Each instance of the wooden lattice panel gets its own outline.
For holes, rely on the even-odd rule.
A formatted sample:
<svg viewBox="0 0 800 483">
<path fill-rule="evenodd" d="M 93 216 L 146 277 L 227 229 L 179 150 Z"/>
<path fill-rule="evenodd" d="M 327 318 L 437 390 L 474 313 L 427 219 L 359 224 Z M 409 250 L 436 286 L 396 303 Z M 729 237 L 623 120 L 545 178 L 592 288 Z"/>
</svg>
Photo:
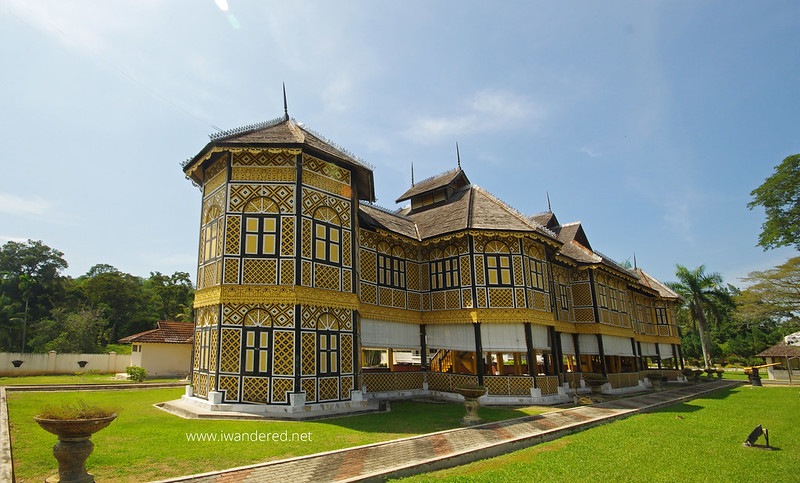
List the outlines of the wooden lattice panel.
<svg viewBox="0 0 800 483">
<path fill-rule="evenodd" d="M 277 282 L 277 263 L 275 259 L 244 259 L 243 263 L 242 284 L 266 284 L 275 285 Z"/>
<path fill-rule="evenodd" d="M 482 255 L 475 255 L 475 275 L 476 285 L 485 285 L 484 260 Z"/>
<path fill-rule="evenodd" d="M 429 390 L 444 391 L 451 391 L 452 387 L 450 374 L 437 373 L 435 372 L 428 372 L 427 375 L 427 381 Z M 367 374 L 364 374 L 366 379 Z"/>
<path fill-rule="evenodd" d="M 218 331 L 216 328 L 211 330 L 210 335 L 209 360 L 209 370 L 216 373 L 217 365 L 217 361 L 218 349 L 217 351 L 218 343 Z"/>
<path fill-rule="evenodd" d="M 223 185 L 226 181 L 226 173 L 219 173 L 205 183 L 204 188 L 204 196 L 208 196 Z"/>
<path fill-rule="evenodd" d="M 301 261 L 301 268 L 302 286 L 312 286 L 311 280 L 312 276 L 312 262 L 305 260 Z"/>
<path fill-rule="evenodd" d="M 224 261 L 224 284 L 239 284 L 239 277 L 240 259 L 236 258 L 226 258 Z"/>
<path fill-rule="evenodd" d="M 312 221 L 306 218 L 302 218 L 302 235 L 301 233 L 302 240 L 302 257 L 309 259 L 312 257 Z"/>
<path fill-rule="evenodd" d="M 425 377 L 424 373 L 420 372 L 395 372 L 395 386 L 396 390 L 407 390 L 422 389 Z"/>
<path fill-rule="evenodd" d="M 224 373 L 239 373 L 241 351 L 241 333 L 240 329 L 222 328 L 222 334 L 220 356 L 220 371 Z"/>
<path fill-rule="evenodd" d="M 241 216 L 237 215 L 228 215 L 226 218 L 227 221 L 226 226 L 226 233 L 225 254 L 230 255 L 239 255 L 241 242 L 240 240 L 241 232 Z"/>
<path fill-rule="evenodd" d="M 239 400 L 238 389 L 239 391 L 239 382 L 240 378 L 236 376 L 221 375 L 219 379 L 219 388 L 222 393 L 223 391 L 223 400 L 226 402 L 235 402 Z"/>
<path fill-rule="evenodd" d="M 545 294 L 541 292 L 534 291 L 534 305 L 537 310 L 549 311 L 549 307 L 546 301 Z"/>
<path fill-rule="evenodd" d="M 349 269 L 342 269 L 341 274 L 342 279 L 341 282 L 341 291 L 345 293 L 353 293 L 352 286 L 352 271 Z"/>
<path fill-rule="evenodd" d="M 199 342 L 194 344 L 193 365 L 193 369 L 199 369 L 199 362 L 200 346 Z M 195 329 L 195 333 L 194 337 L 195 341 L 201 340 L 200 337 L 201 331 Z"/>
<path fill-rule="evenodd" d="M 463 304 L 463 307 L 468 308 L 473 308 L 472 291 L 469 289 L 462 289 L 461 292 Z"/>
<path fill-rule="evenodd" d="M 363 373 L 363 383 L 366 387 L 367 391 L 371 393 L 394 391 L 394 380 L 393 373 Z"/>
<path fill-rule="evenodd" d="M 294 187 L 291 185 L 285 185 L 281 184 L 275 185 L 231 184 L 230 184 L 230 190 L 228 208 L 228 212 L 241 212 L 246 209 L 249 202 L 258 198 L 267 198 L 275 204 L 265 212 L 276 213 L 290 214 L 294 212 Z"/>
<path fill-rule="evenodd" d="M 349 201 L 343 200 L 327 195 L 322 192 L 306 188 L 303 188 L 302 192 L 303 200 L 302 199 L 303 209 L 302 214 L 305 216 L 313 217 L 318 208 L 326 206 L 334 210 L 338 216 L 342 227 L 347 229 L 351 228 L 350 204 Z M 343 234 L 343 236 L 349 236 L 349 234 Z"/>
<path fill-rule="evenodd" d="M 385 306 L 391 306 L 392 304 L 391 289 L 383 287 L 378 288 L 380 297 L 379 304 Z"/>
<path fill-rule="evenodd" d="M 274 330 L 273 335 L 273 375 L 294 375 L 294 332 Z"/>
<path fill-rule="evenodd" d="M 368 250 L 360 249 L 361 257 L 361 280 L 372 283 L 376 283 L 376 254 Z"/>
<path fill-rule="evenodd" d="M 489 299 L 490 307 L 495 308 L 514 307 L 512 288 L 489 288 Z"/>
<path fill-rule="evenodd" d="M 264 150 L 253 149 L 251 150 L 245 150 L 234 152 L 232 158 L 232 166 L 286 166 L 293 167 L 295 164 L 295 156 L 286 152 L 271 152 Z"/>
<path fill-rule="evenodd" d="M 294 217 L 283 216 L 281 220 L 281 256 L 294 256 L 295 221 Z"/>
<path fill-rule="evenodd" d="M 280 285 L 294 285 L 294 278 L 295 274 L 294 267 L 295 260 L 291 259 L 280 259 Z"/>
<path fill-rule="evenodd" d="M 341 377 L 340 386 L 340 400 L 350 400 L 351 394 L 352 389 L 353 391 L 354 383 L 354 378 L 352 375 Z"/>
<path fill-rule="evenodd" d="M 487 306 L 486 295 L 486 289 L 484 288 L 477 288 L 476 290 L 477 302 L 477 307 L 480 308 L 486 308 Z"/>
<path fill-rule="evenodd" d="M 392 306 L 398 308 L 406 308 L 406 302 L 405 291 L 401 290 L 392 290 Z"/>
<path fill-rule="evenodd" d="M 419 281 L 420 283 L 419 275 L 420 271 L 420 267 L 418 263 L 410 262 L 406 262 L 406 288 L 409 290 L 420 291 Z"/>
<path fill-rule="evenodd" d="M 419 293 L 415 292 L 408 292 L 407 297 L 407 305 L 408 309 L 417 310 L 421 310 L 421 297 Z"/>
<path fill-rule="evenodd" d="M 487 389 L 489 395 L 509 395 L 508 378 L 501 376 L 484 376 L 484 385 Z"/>
<path fill-rule="evenodd" d="M 513 270 L 514 276 L 514 283 L 517 285 L 524 285 L 524 281 L 525 277 L 524 278 L 523 272 L 522 257 L 514 256 L 512 259 Z"/>
<path fill-rule="evenodd" d="M 351 185 L 351 176 L 349 171 L 339 167 L 332 163 L 326 162 L 314 157 L 304 154 L 303 157 L 303 169 L 320 174 L 347 186 Z"/>
<path fill-rule="evenodd" d="M 352 250 L 352 238 L 350 232 L 344 232 L 342 239 L 342 265 L 345 267 L 352 267 L 352 259 L 353 255 Z"/>
<path fill-rule="evenodd" d="M 208 393 L 208 375 L 203 373 L 196 373 L 197 377 L 197 381 L 194 385 L 194 393 L 202 397 L 207 397 Z"/>
<path fill-rule="evenodd" d="M 460 256 L 460 278 L 462 287 L 466 287 L 470 286 L 472 281 L 471 277 L 470 256 Z"/>
<path fill-rule="evenodd" d="M 509 395 L 531 395 L 530 391 L 534 384 L 534 377 L 513 377 L 513 376 L 509 378 Z"/>
<path fill-rule="evenodd" d="M 301 381 L 301 390 L 306 393 L 305 399 L 307 403 L 316 401 L 316 378 L 303 378 Z"/>
<path fill-rule="evenodd" d="M 314 275 L 315 287 L 339 291 L 340 289 L 340 280 L 341 274 L 339 268 L 319 263 L 314 263 Z"/>
<path fill-rule="evenodd" d="M 589 308 L 575 308 L 574 310 L 575 318 L 576 322 L 590 322 L 594 321 L 594 314 L 593 309 Z"/>
<path fill-rule="evenodd" d="M 365 283 L 361 283 L 361 301 L 365 303 L 370 304 L 377 305 L 377 295 L 376 297 L 377 289 L 376 287 L 377 286 Z"/>
<path fill-rule="evenodd" d="M 525 289 L 520 288 L 516 288 L 515 290 L 514 288 L 516 306 L 520 308 L 526 308 Z"/>
<path fill-rule="evenodd" d="M 460 290 L 456 289 L 457 290 L 450 290 L 445 292 L 446 302 L 446 309 L 460 309 L 461 307 L 460 294 Z"/>
<path fill-rule="evenodd" d="M 572 284 L 572 290 L 573 304 L 576 306 L 591 306 L 592 304 L 591 293 L 589 284 L 584 283 L 582 284 Z"/>
<path fill-rule="evenodd" d="M 272 378 L 272 403 L 283 403 L 288 402 L 287 392 L 293 392 L 294 388 L 294 380 L 286 378 Z"/>
<path fill-rule="evenodd" d="M 478 385 L 478 380 L 477 376 L 472 375 L 456 374 L 452 374 L 452 387 L 455 387 L 467 385 Z"/>
<path fill-rule="evenodd" d="M 253 402 L 268 402 L 269 396 L 269 378 L 265 377 L 253 377 L 243 376 L 242 393 L 242 401 Z"/>
<path fill-rule="evenodd" d="M 342 333 L 340 336 L 340 372 L 343 374 L 348 374 L 353 373 L 353 334 Z"/>
<path fill-rule="evenodd" d="M 302 332 L 302 375 L 316 375 L 316 335 L 312 332 Z"/>
<path fill-rule="evenodd" d="M 536 376 L 535 381 L 536 387 L 540 389 L 542 395 L 558 394 L 558 376 Z"/>
<path fill-rule="evenodd" d="M 319 395 L 318 397 L 319 401 L 327 401 L 334 400 L 338 399 L 338 387 L 339 377 L 327 377 L 325 378 L 319 378 L 318 383 Z"/>
<path fill-rule="evenodd" d="M 442 310 L 446 308 L 445 293 L 440 291 L 431 293 L 431 298 L 432 310 Z"/>
</svg>

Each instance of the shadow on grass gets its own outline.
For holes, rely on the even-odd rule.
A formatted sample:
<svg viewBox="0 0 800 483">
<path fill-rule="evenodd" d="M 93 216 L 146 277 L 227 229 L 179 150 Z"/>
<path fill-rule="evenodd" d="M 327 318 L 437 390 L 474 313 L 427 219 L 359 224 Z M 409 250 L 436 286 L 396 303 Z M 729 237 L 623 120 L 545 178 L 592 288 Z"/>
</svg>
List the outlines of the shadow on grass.
<svg viewBox="0 0 800 483">
<path fill-rule="evenodd" d="M 342 427 L 361 432 L 378 432 L 412 434 L 421 434 L 441 431 L 460 427 L 460 420 L 465 414 L 464 405 L 459 403 L 434 403 L 411 401 L 396 401 L 391 403 L 391 411 L 387 412 L 329 419 L 317 422 L 323 424 Z M 532 415 L 518 409 L 487 407 L 481 407 L 478 415 L 488 423 Z"/>
</svg>

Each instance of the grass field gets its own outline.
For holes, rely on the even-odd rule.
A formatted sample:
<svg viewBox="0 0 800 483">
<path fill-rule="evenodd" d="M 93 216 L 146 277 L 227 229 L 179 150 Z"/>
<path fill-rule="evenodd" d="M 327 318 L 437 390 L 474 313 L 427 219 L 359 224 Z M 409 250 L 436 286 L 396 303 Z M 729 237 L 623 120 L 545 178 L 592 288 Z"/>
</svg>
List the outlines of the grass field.
<svg viewBox="0 0 800 483">
<path fill-rule="evenodd" d="M 89 403 L 119 408 L 119 417 L 110 426 L 94 435 L 95 450 L 87 462 L 87 469 L 101 481 L 143 481 L 208 471 L 394 439 L 458 427 L 464 412 L 463 405 L 407 402 L 392 404 L 392 412 L 332 419 L 316 422 L 217 421 L 183 419 L 154 408 L 153 404 L 179 398 L 183 389 L 138 389 L 122 391 L 95 391 L 78 393 L 50 392 L 8 393 L 8 401 L 15 474 L 18 482 L 40 481 L 57 472 L 57 464 L 52 455 L 52 447 L 56 442 L 55 436 L 42 430 L 32 419 L 42 407 L 56 403 L 83 400 Z M 236 433 L 310 433 L 310 441 L 282 442 L 200 442 L 187 440 L 187 433 L 231 434 Z M 529 407 L 521 409 L 480 408 L 480 415 L 489 422 L 543 412 L 552 408 Z"/>
<path fill-rule="evenodd" d="M 113 374 L 74 374 L 72 375 L 52 375 L 30 376 L 6 377 L 0 377 L 0 385 L 42 385 L 65 384 L 106 384 L 115 383 L 130 384 L 132 381 L 119 380 L 115 380 Z M 144 382 L 150 383 L 157 382 L 177 382 L 177 379 L 149 379 Z"/>
<path fill-rule="evenodd" d="M 674 405 L 649 414 L 643 414 L 502 456 L 447 470 L 417 476 L 402 481 L 415 482 L 440 480 L 457 482 L 490 481 L 578 481 L 585 482 L 642 481 L 730 482 L 735 481 L 762 482 L 797 482 L 800 469 L 800 439 L 796 436 L 800 423 L 800 400 L 797 388 L 741 386 L 733 389 L 719 391 L 687 403 Z M 742 442 L 758 423 L 770 431 L 770 443 L 778 449 L 770 451 L 742 447 Z"/>
</svg>

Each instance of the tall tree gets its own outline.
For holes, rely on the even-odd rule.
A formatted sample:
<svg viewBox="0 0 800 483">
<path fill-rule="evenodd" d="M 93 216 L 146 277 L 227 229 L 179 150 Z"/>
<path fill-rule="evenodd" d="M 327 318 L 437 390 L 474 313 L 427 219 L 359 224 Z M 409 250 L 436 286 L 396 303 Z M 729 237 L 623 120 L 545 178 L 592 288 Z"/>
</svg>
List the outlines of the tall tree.
<svg viewBox="0 0 800 483">
<path fill-rule="evenodd" d="M 126 273 L 122 273 L 111 266 L 102 264 L 93 266 L 82 279 L 80 285 L 88 303 L 93 307 L 101 312 L 110 325 L 109 341 L 115 343 L 123 331 L 128 336 L 127 329 L 144 316 L 147 309 L 148 299 L 143 287 L 143 281 L 138 277 Z"/>
<path fill-rule="evenodd" d="M 191 320 L 192 302 L 194 293 L 189 274 L 185 272 L 175 272 L 170 276 L 164 275 L 157 271 L 152 273 L 146 285 L 152 294 L 152 308 L 161 320 Z"/>
<path fill-rule="evenodd" d="M 721 303 L 727 305 L 732 304 L 729 293 L 722 287 L 723 281 L 721 275 L 717 273 L 707 273 L 704 264 L 691 271 L 682 265 L 677 265 L 676 274 L 678 281 L 668 283 L 668 286 L 677 292 L 685 299 L 690 315 L 696 324 L 698 329 L 703 355 L 704 363 L 706 368 L 711 368 L 711 355 L 707 320 L 706 313 L 718 307 Z"/>
<path fill-rule="evenodd" d="M 736 298 L 738 304 L 737 317 L 744 324 L 759 326 L 769 330 L 780 326 L 786 334 L 796 329 L 800 323 L 800 257 L 795 257 L 788 260 L 783 264 L 769 270 L 752 272 L 741 280 L 751 285 L 741 292 Z"/>
<path fill-rule="evenodd" d="M 766 250 L 783 246 L 793 246 L 800 251 L 800 153 L 786 158 L 775 168 L 775 172 L 765 180 L 763 184 L 751 192 L 753 199 L 748 205 L 751 210 L 757 206 L 763 206 L 765 210 L 766 220 L 763 224 L 758 244 Z"/>
</svg>

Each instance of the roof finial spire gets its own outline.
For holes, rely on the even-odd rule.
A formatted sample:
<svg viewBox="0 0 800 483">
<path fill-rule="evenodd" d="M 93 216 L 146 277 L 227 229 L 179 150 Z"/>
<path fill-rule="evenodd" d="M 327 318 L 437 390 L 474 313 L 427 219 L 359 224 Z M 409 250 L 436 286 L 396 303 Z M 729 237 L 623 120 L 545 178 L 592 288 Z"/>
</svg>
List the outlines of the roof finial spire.
<svg viewBox="0 0 800 483">
<path fill-rule="evenodd" d="M 413 162 L 411 162 L 411 185 L 412 187 L 415 185 L 414 176 L 414 169 Z"/>
<path fill-rule="evenodd" d="M 288 111 L 288 107 L 286 94 L 285 81 L 283 84 L 283 99 L 284 103 L 285 119 L 288 120 L 289 118 Z"/>
<path fill-rule="evenodd" d="M 636 270 L 638 269 L 637 264 L 635 252 L 633 254 L 634 270 Z"/>
<path fill-rule="evenodd" d="M 548 212 L 551 213 L 552 213 L 551 205 L 549 196 L 549 192 L 546 192 L 547 200 Z"/>
<path fill-rule="evenodd" d="M 458 142 L 456 142 L 457 156 L 457 165 L 458 169 L 461 169 L 460 154 L 459 149 Z"/>
</svg>

